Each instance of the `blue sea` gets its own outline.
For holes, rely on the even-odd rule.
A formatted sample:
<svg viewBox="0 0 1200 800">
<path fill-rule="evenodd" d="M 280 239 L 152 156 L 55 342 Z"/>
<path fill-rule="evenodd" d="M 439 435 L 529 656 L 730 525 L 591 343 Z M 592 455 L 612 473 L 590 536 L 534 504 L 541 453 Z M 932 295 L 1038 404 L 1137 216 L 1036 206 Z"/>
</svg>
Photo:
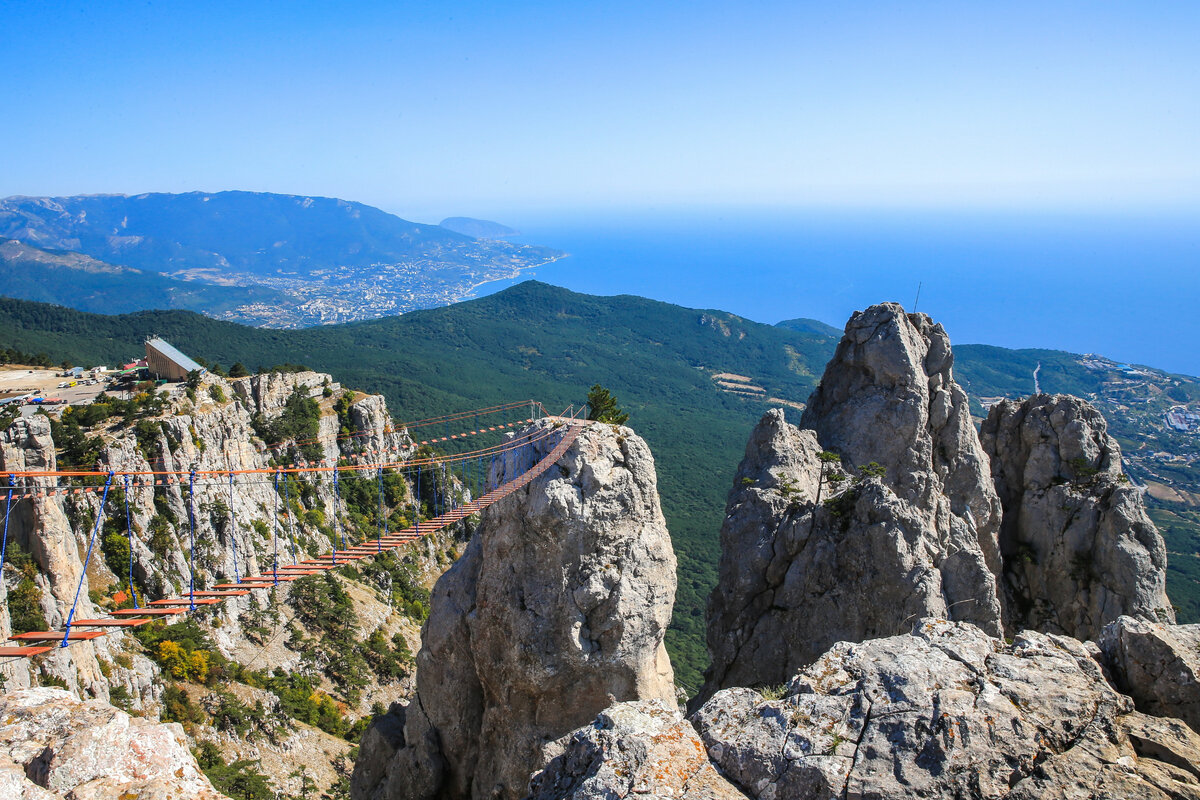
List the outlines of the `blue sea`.
<svg viewBox="0 0 1200 800">
<path fill-rule="evenodd" d="M 1084 215 L 1016 213 L 746 211 L 688 209 L 616 214 L 560 214 L 538 218 L 500 220 L 523 231 L 519 240 L 568 251 L 570 257 L 522 275 L 592 295 L 632 294 L 690 307 L 720 309 L 766 324 L 798 317 L 814 318 L 841 328 L 852 311 L 885 300 L 928 313 L 945 326 L 953 342 L 1089 352 L 1184 374 L 1200 376 L 1200 217 L 1177 214 Z M 485 295 L 518 282 L 503 280 L 481 289 Z"/>
</svg>

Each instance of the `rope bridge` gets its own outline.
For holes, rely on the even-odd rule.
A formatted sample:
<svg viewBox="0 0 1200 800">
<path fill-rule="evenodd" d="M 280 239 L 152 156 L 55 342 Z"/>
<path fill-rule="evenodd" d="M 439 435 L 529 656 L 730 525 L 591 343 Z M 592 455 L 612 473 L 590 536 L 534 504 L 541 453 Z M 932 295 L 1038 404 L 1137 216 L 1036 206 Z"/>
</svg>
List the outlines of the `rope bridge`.
<svg viewBox="0 0 1200 800">
<path fill-rule="evenodd" d="M 386 461 L 403 450 L 400 446 L 368 448 L 343 456 L 346 464 L 300 461 L 287 466 L 239 470 L 145 471 L 30 471 L 9 473 L 0 558 L 1 571 L 8 542 L 9 520 L 14 502 L 24 498 L 86 493 L 101 494 L 100 508 L 92 528 L 75 596 L 63 630 L 33 631 L 10 636 L 15 645 L 0 645 L 0 658 L 29 657 L 103 636 L 111 630 L 135 627 L 223 602 L 226 598 L 244 596 L 256 589 L 267 589 L 400 547 L 454 524 L 522 489 L 560 459 L 588 423 L 570 409 L 559 415 L 548 415 L 540 402 L 522 401 L 411 422 L 382 432 L 384 436 L 402 431 L 427 430 L 435 435 L 413 444 L 418 448 L 465 440 L 482 434 L 498 432 L 536 421 L 539 412 L 561 424 L 495 445 L 454 454 Z M 236 538 L 231 536 L 235 580 L 197 592 L 195 581 L 196 486 L 228 488 L 232 529 L 237 528 L 234 506 L 235 476 L 244 476 L 240 483 L 270 483 L 275 489 L 270 570 L 257 575 L 239 576 Z M 129 499 L 131 489 L 168 485 L 186 486 L 189 551 L 189 585 L 186 594 L 139 604 L 133 578 L 133 530 Z M 338 514 L 334 514 L 334 541 L 340 536 L 342 546 L 319 558 L 298 559 L 290 509 L 289 476 L 302 473 L 331 473 L 335 502 L 341 501 L 341 475 L 373 473 L 380 485 L 379 531 L 375 539 L 349 546 Z M 119 609 L 100 619 L 74 619 L 81 590 L 104 516 L 105 505 L 114 482 L 124 486 L 126 530 L 130 545 L 129 586 L 134 608 Z M 401 530 L 388 532 L 383 479 L 386 470 L 416 471 L 413 524 Z M 457 505 L 453 492 L 434 496 L 433 510 L 443 512 L 432 518 L 421 521 L 420 481 L 426 469 L 442 478 L 442 487 L 457 465 L 464 487 L 471 483 L 483 493 L 464 505 Z M 518 474 L 503 485 L 488 488 L 484 464 L 499 458 L 512 461 Z M 531 416 L 514 421 L 480 426 L 479 419 L 528 407 Z M 287 519 L 291 563 L 280 566 L 280 518 Z M 533 444 L 557 437 L 556 444 L 542 460 L 530 464 Z M 91 479 L 102 486 L 59 486 L 60 479 Z M 382 435 L 378 432 L 362 432 L 336 437 L 343 442 Z M 450 424 L 472 422 L 473 428 L 451 435 Z M 34 486 L 34 478 L 54 478 L 52 486 Z M 278 487 L 282 477 L 285 510 L 280 512 Z M 283 443 L 283 448 L 319 443 L 313 441 Z"/>
</svg>

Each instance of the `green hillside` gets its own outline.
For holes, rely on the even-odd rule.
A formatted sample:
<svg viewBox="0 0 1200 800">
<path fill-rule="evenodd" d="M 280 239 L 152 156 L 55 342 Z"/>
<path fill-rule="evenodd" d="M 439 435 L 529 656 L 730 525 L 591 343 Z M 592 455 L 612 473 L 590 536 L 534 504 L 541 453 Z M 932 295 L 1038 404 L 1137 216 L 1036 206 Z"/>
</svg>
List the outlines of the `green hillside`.
<svg viewBox="0 0 1200 800">
<path fill-rule="evenodd" d="M 679 595 L 668 643 L 681 683 L 696 688 L 706 660 L 703 623 L 706 598 L 715 581 L 725 497 L 752 426 L 769 406 L 806 401 L 838 339 L 817 327 L 799 331 L 754 323 L 724 312 L 695 310 L 630 296 L 593 297 L 530 281 L 495 295 L 456 305 L 361 323 L 288 331 L 249 328 L 184 312 L 145 312 L 117 317 L 98 316 L 40 304 L 0 299 L 0 345 L 82 363 L 112 363 L 139 354 L 146 335 L 160 335 L 187 353 L 226 367 L 238 360 L 251 369 L 293 362 L 328 372 L 347 386 L 385 394 L 397 419 L 420 417 L 525 397 L 538 399 L 554 410 L 582 402 L 588 387 L 597 382 L 611 389 L 631 416 L 630 424 L 647 439 L 655 454 L 664 508 L 679 558 Z M 978 406 L 978 397 L 1025 395 L 1033 390 L 1032 372 L 1039 362 L 1042 389 L 1096 395 L 1107 391 L 1105 370 L 1085 367 L 1080 356 L 1054 351 L 1015 351 L 977 345 L 956 347 L 956 372 Z M 1143 435 L 1102 405 L 1116 432 L 1136 445 Z M 1200 597 L 1200 572 L 1174 573 L 1173 596 L 1187 585 Z M 1184 612 L 1200 614 L 1200 604 L 1188 605 Z M 788 415 L 798 421 L 799 411 L 789 406 Z"/>
</svg>

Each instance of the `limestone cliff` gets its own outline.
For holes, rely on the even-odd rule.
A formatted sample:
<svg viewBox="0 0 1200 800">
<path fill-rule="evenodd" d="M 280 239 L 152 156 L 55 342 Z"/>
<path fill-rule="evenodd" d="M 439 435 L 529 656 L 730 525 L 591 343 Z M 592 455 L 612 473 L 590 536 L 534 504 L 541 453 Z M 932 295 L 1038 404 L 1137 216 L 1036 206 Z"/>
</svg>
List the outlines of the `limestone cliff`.
<svg viewBox="0 0 1200 800">
<path fill-rule="evenodd" d="M 709 599 L 708 645 L 713 659 L 702 698 L 723 687 L 778 684 L 840 640 L 855 641 L 905 632 L 915 620 L 930 615 L 971 622 L 993 635 L 1001 631 L 1001 609 L 996 583 L 1000 506 L 960 388 L 954 383 L 948 337 L 924 315 L 907 315 L 892 303 L 855 314 L 802 419 L 803 430 L 787 424 L 782 410 L 767 412 L 753 432 L 730 493 L 721 536 L 722 552 L 719 583 Z"/>
<path fill-rule="evenodd" d="M 980 430 L 1004 511 L 1000 538 L 1008 630 L 1029 628 L 1064 634 L 1080 639 L 1096 639 L 1105 625 L 1123 615 L 1173 623 L 1175 617 L 1165 591 L 1166 551 L 1162 538 L 1147 515 L 1139 491 L 1123 476 L 1119 444 L 1109 435 L 1101 413 L 1084 400 L 1066 395 L 1037 395 L 1018 402 L 1004 400 L 992 407 Z"/>
<path fill-rule="evenodd" d="M 329 463 L 339 456 L 394 447 L 397 459 L 412 448 L 406 433 L 394 431 L 382 397 L 350 393 L 341 420 L 334 407 L 344 391 L 326 375 L 306 372 L 264 374 L 229 381 L 209 374 L 189 398 L 181 385 L 169 389 L 160 414 L 132 422 L 110 420 L 84 433 L 100 439 L 96 469 L 128 471 L 231 471 L 269 468 L 274 457 L 287 461 L 287 445 L 267 446 L 254 426 L 278 419 L 294 391 L 318 404 L 317 437 L 307 451 Z M 270 539 L 259 532 L 273 528 L 276 505 L 283 509 L 279 541 L 280 564 L 291 563 L 291 538 L 295 538 L 298 557 L 329 551 L 332 542 L 319 526 L 287 509 L 269 474 L 238 479 L 232 492 L 227 480 L 208 478 L 197 482 L 194 500 L 189 504 L 187 479 L 153 486 L 143 482 L 131 484 L 129 515 L 135 534 L 132 545 L 134 581 L 152 598 L 186 591 L 194 568 L 197 588 L 270 568 L 274 558 Z M 32 557 L 34 582 L 42 615 L 50 627 L 62 627 L 75 595 L 94 520 L 102 512 L 123 536 L 125 529 L 124 485 L 117 481 L 103 510 L 100 493 L 38 495 L 15 501 L 10 516 L 9 540 Z M 125 652 L 125 634 L 116 633 L 37 658 L 0 663 L 0 673 L 9 689 L 35 685 L 38 673 L 60 680 L 79 695 L 108 700 L 112 684 L 124 685 L 135 710 L 156 706 L 163 688 L 155 683 L 156 668 L 141 655 Z M 57 465 L 49 418 L 40 414 L 18 419 L 0 435 L 0 471 L 53 470 Z M 102 531 L 82 583 L 77 619 L 104 615 L 92 598 L 110 595 L 128 575 L 126 563 L 117 572 L 104 556 Z M 326 474 L 298 474 L 290 484 L 300 511 L 318 510 L 322 520 L 345 515 Z M 230 645 L 240 629 L 238 619 L 250 601 L 244 599 L 224 602 L 215 612 L 223 623 L 221 635 Z M 23 578 L 10 562 L 5 565 L 0 592 L 13 590 Z M 0 605 L 0 634 L 12 631 L 8 603 Z M 32 478 L 22 488 L 46 489 L 54 485 L 54 478 Z M 195 519 L 195 560 L 190 559 L 190 522 Z M 347 424 L 354 437 L 339 439 L 339 429 Z"/>
<path fill-rule="evenodd" d="M 577 727 L 616 700 L 675 699 L 672 671 L 662 643 L 675 594 L 675 560 L 659 504 L 653 460 L 645 443 L 628 428 L 596 424 L 583 431 L 558 463 L 519 492 L 487 509 L 465 554 L 435 585 L 431 615 L 425 626 L 418 661 L 416 697 L 376 720 L 363 738 L 351 790 L 358 800 L 524 797 L 530 773 L 545 762 L 547 744 Z M 496 462 L 492 478 L 502 482 L 520 470 L 510 459 Z M 554 437 L 536 443 L 532 460 L 546 456 L 556 443 Z M 523 432 L 522 436 L 556 424 L 546 420 Z"/>
</svg>

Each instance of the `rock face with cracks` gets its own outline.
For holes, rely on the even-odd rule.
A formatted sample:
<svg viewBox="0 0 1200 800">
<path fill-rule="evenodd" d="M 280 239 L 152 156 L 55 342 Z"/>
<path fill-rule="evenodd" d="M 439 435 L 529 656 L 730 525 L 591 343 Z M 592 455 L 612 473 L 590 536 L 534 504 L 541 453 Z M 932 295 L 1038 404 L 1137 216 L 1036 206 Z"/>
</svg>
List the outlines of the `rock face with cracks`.
<svg viewBox="0 0 1200 800">
<path fill-rule="evenodd" d="M 1121 617 L 1105 627 L 1099 639 L 1106 663 L 1118 688 L 1133 698 L 1139 710 L 1152 715 L 1176 717 L 1196 730 L 1200 731 L 1200 625 L 1161 625 L 1130 617 Z"/>
<path fill-rule="evenodd" d="M 1123 615 L 1173 623 L 1174 615 L 1166 594 L 1166 550 L 1162 539 L 1147 515 L 1140 494 L 1122 474 L 1119 444 L 1107 433 L 1104 417 L 1086 401 L 1071 396 L 1042 394 L 1019 401 L 1002 401 L 992 407 L 980 433 L 1004 509 L 1000 540 L 1003 557 L 1003 585 L 1008 630 L 1028 628 L 1066 634 L 1081 639 L 1096 639 L 1105 625 Z"/>
<path fill-rule="evenodd" d="M 844 798 L 1037 798 L 1135 798 L 1200 797 L 1200 735 L 1176 720 L 1153 718 L 1134 711 L 1130 699 L 1111 689 L 1087 647 L 1067 637 L 1025 631 L 1008 645 L 967 624 L 925 619 L 908 635 L 857 643 L 841 643 L 799 673 L 772 700 L 749 688 L 718 692 L 692 717 L 719 771 L 752 798 L 800 800 Z"/>
<path fill-rule="evenodd" d="M 409 704 L 377 719 L 364 736 L 351 790 L 357 800 L 380 799 L 524 797 L 530 774 L 545 763 L 547 745 L 588 721 L 614 701 L 659 699 L 674 702 L 673 674 L 662 642 L 675 594 L 675 559 L 660 508 L 652 457 L 646 444 L 627 428 L 596 423 L 585 430 L 557 463 L 519 492 L 486 509 L 476 535 L 461 558 L 436 584 L 418 658 L 417 694 Z M 546 420 L 529 427 L 519 435 L 533 443 L 495 463 L 490 482 L 501 483 L 551 452 L 557 440 L 554 422 Z"/>
<path fill-rule="evenodd" d="M 157 724 L 133 717 L 99 701 L 81 702 L 62 689 L 27 689 L 0 696 L 0 796 L 6 798 L 100 800 L 111 798 L 137 798 L 141 800 L 168 800 L 173 797 L 200 800 L 224 800 L 199 769 L 189 749 L 180 724 Z"/>
<path fill-rule="evenodd" d="M 945 332 L 922 314 L 906 314 L 894 303 L 856 312 L 802 419 L 803 430 L 787 424 L 781 410 L 768 411 L 752 434 L 729 497 L 723 528 L 719 585 L 709 599 L 708 643 L 713 659 L 702 698 L 723 687 L 781 683 L 836 642 L 894 635 L 906 631 L 917 618 L 935 616 L 971 622 L 995 636 L 1002 630 L 998 589 L 1000 504 L 969 415 L 966 396 L 952 379 L 952 356 Z"/>
</svg>

